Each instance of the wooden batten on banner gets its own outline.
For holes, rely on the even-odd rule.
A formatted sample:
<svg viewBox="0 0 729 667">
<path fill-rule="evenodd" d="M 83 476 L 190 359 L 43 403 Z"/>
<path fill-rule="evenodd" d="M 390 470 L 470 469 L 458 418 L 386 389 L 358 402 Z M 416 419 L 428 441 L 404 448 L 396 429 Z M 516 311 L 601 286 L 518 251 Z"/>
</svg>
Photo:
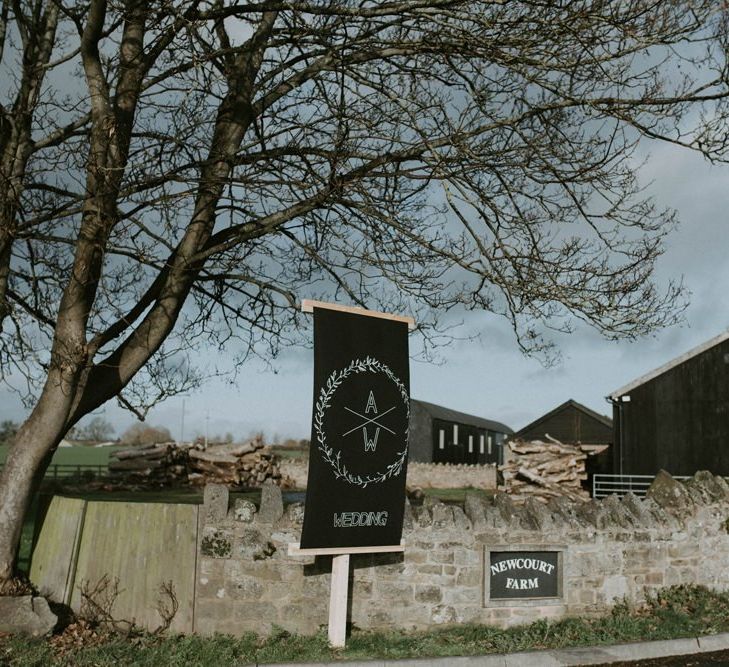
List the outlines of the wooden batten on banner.
<svg viewBox="0 0 729 667">
<path fill-rule="evenodd" d="M 288 544 L 288 555 L 293 556 L 332 556 L 332 570 L 330 594 L 328 636 L 330 645 L 334 647 L 344 647 L 346 639 L 346 624 L 348 600 L 348 588 L 350 568 L 350 554 L 403 553 L 405 549 L 403 544 L 391 545 L 385 544 L 362 546 L 323 546 L 311 548 L 301 548 L 300 544 Z M 301 311 L 307 313 L 313 313 L 315 308 L 324 309 L 407 324 L 409 331 L 415 330 L 415 318 L 336 304 L 306 299 L 301 302 Z"/>
<path fill-rule="evenodd" d="M 290 543 L 288 546 L 288 555 L 293 556 L 311 556 L 330 555 L 334 556 L 348 554 L 362 554 L 383 553 L 404 552 L 405 548 L 404 545 L 373 546 L 357 547 L 324 547 L 320 548 L 302 549 L 297 543 Z"/>
<path fill-rule="evenodd" d="M 397 321 L 406 323 L 410 331 L 414 330 L 416 326 L 415 319 L 411 317 L 386 313 L 378 311 L 368 310 L 363 308 L 351 306 L 346 306 L 338 304 L 318 301 L 314 300 L 304 299 L 301 303 L 301 311 L 305 313 L 312 313 L 315 308 L 322 308 L 366 316 L 379 318 L 393 321 Z"/>
</svg>

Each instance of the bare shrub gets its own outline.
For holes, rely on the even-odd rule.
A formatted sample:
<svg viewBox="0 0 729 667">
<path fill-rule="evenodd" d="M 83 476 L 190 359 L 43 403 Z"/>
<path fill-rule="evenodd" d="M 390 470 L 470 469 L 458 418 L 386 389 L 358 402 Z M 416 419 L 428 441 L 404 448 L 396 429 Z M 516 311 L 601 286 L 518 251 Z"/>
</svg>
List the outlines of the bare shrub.
<svg viewBox="0 0 729 667">
<path fill-rule="evenodd" d="M 135 619 L 128 620 L 115 617 L 114 612 L 114 607 L 119 596 L 123 591 L 119 586 L 119 577 L 111 578 L 108 574 L 104 574 L 95 584 L 83 579 L 79 587 L 81 598 L 81 603 L 78 616 L 81 621 L 93 628 L 100 628 L 127 637 L 143 635 L 146 631 L 138 625 Z M 162 620 L 161 624 L 150 634 L 157 635 L 165 633 L 170 627 L 179 609 L 179 603 L 172 579 L 160 584 L 156 609 Z"/>
</svg>

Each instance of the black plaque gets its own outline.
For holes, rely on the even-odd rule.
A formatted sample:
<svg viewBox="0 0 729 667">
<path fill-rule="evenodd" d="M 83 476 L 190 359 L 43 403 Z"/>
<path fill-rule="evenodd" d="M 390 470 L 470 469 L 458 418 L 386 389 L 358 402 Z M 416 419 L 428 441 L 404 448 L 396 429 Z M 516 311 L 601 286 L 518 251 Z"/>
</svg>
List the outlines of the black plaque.
<svg viewBox="0 0 729 667">
<path fill-rule="evenodd" d="M 490 599 L 521 599 L 555 597 L 559 597 L 559 551 L 518 551 L 500 552 L 492 551 L 490 555 L 489 571 L 490 583 Z"/>
<path fill-rule="evenodd" d="M 308 481 L 301 548 L 376 546 L 400 545 L 405 497 L 405 486 L 408 446 L 409 384 L 408 328 L 406 323 L 321 308 L 314 308 L 314 401 Z"/>
</svg>

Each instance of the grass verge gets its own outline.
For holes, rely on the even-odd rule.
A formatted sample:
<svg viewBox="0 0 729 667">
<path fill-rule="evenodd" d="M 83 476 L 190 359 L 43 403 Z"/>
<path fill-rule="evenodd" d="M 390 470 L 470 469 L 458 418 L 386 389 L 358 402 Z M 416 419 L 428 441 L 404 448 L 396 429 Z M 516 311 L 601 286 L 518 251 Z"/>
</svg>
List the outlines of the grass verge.
<svg viewBox="0 0 729 667">
<path fill-rule="evenodd" d="M 238 637 L 222 635 L 206 638 L 196 636 L 140 637 L 131 642 L 116 637 L 95 646 L 79 647 L 70 652 L 58 652 L 56 641 L 0 636 L 0 664 L 16 667 L 44 666 L 75 667 L 132 665 L 140 667 L 230 665 L 252 663 L 326 661 L 387 658 L 391 659 L 464 655 L 478 655 L 550 648 L 560 648 L 696 636 L 729 631 L 729 594 L 720 594 L 699 586 L 679 586 L 664 589 L 637 607 L 619 603 L 608 616 L 596 619 L 570 618 L 554 622 L 538 621 L 529 625 L 503 630 L 487 626 L 460 625 L 429 632 L 396 632 L 382 633 L 354 631 L 344 650 L 329 649 L 324 632 L 312 637 L 293 634 L 279 630 L 264 638 L 249 634 Z"/>
</svg>

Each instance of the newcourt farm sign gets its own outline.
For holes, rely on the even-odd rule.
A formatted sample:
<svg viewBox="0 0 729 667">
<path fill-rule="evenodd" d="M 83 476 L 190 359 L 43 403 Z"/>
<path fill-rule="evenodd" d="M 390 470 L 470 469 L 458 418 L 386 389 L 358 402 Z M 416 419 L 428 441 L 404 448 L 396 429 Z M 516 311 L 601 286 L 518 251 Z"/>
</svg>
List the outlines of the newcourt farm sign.
<svg viewBox="0 0 729 667">
<path fill-rule="evenodd" d="M 523 551 L 517 551 L 507 545 L 497 547 L 490 547 L 487 553 L 488 569 L 488 583 L 486 587 L 487 601 L 508 600 L 561 598 L 562 566 L 562 549 L 558 550 L 553 546 L 547 551 L 531 551 L 532 547 L 522 546 Z"/>
</svg>

